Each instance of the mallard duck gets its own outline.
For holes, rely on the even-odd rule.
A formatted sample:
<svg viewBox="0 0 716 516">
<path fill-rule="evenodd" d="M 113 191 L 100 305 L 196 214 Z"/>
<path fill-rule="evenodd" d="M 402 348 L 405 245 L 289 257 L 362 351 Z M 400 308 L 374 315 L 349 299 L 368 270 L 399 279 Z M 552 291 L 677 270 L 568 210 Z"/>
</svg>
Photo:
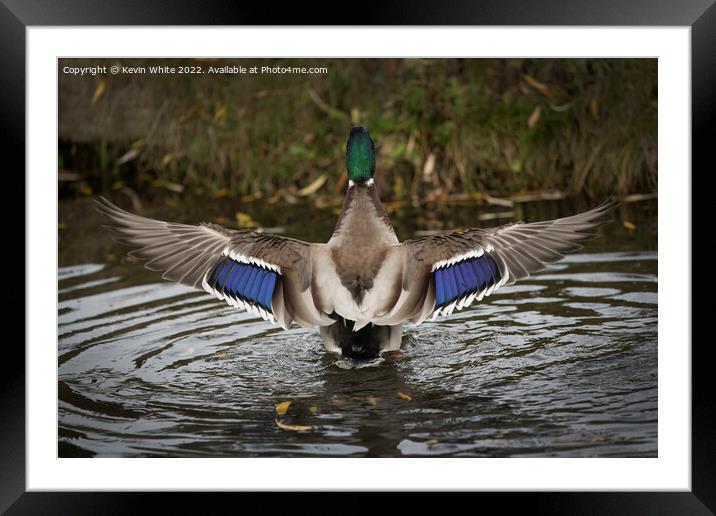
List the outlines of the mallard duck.
<svg viewBox="0 0 716 516">
<path fill-rule="evenodd" d="M 128 255 L 145 262 L 145 268 L 162 273 L 163 279 L 202 289 L 239 310 L 247 310 L 288 330 L 293 322 L 305 327 L 318 327 L 327 351 L 359 359 L 376 357 L 380 352 L 400 350 L 403 326 L 408 321 L 415 325 L 440 316 L 447 316 L 485 298 L 501 287 L 515 282 L 581 248 L 577 243 L 593 236 L 613 204 L 607 203 L 577 215 L 545 222 L 517 223 L 489 229 L 472 229 L 399 242 L 374 185 L 375 163 L 374 143 L 365 127 L 351 128 L 346 149 L 348 188 L 333 234 L 327 243 L 312 243 L 247 229 L 231 230 L 209 222 L 194 226 L 150 219 L 124 211 L 101 197 L 98 208 L 110 221 L 116 240 L 134 248 Z"/>
</svg>

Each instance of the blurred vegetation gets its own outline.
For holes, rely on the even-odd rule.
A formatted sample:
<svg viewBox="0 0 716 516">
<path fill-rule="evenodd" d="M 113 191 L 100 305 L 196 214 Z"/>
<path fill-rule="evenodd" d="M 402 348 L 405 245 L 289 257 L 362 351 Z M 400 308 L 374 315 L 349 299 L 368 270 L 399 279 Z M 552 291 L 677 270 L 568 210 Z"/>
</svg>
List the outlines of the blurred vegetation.
<svg viewBox="0 0 716 516">
<path fill-rule="evenodd" d="M 260 197 L 291 202 L 310 196 L 319 207 L 335 206 L 341 200 L 346 181 L 344 154 L 349 127 L 358 123 L 369 127 L 378 152 L 377 180 L 384 200 L 419 203 L 502 197 L 557 197 L 578 194 L 601 200 L 607 196 L 657 192 L 657 59 L 224 59 L 60 59 L 59 66 L 171 64 L 207 67 L 239 65 L 326 66 L 329 73 L 313 75 L 223 74 L 179 75 L 111 74 L 82 77 L 59 73 L 59 148 L 60 196 L 67 197 L 121 191 L 131 197 L 170 193 L 182 197 L 241 197 L 245 202 Z"/>
</svg>

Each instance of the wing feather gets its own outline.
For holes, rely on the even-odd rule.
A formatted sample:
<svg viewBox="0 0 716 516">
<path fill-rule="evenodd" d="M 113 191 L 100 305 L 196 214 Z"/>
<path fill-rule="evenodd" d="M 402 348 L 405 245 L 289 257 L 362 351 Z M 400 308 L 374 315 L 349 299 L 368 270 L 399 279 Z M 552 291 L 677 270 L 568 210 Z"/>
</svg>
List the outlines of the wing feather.
<svg viewBox="0 0 716 516">
<path fill-rule="evenodd" d="M 511 284 L 532 274 L 582 247 L 580 243 L 595 236 L 598 228 L 608 221 L 607 216 L 617 205 L 613 202 L 607 202 L 591 210 L 572 216 L 549 221 L 530 223 L 515 223 L 495 228 L 483 229 L 474 228 L 463 231 L 406 241 L 401 244 L 406 250 L 406 270 L 411 272 L 404 280 L 403 289 L 420 289 L 427 282 L 433 286 L 433 295 L 424 297 L 423 305 L 414 310 L 413 323 L 420 323 L 427 314 L 451 313 L 454 307 L 460 309 L 468 305 L 475 299 L 479 300 L 504 284 Z M 465 262 L 478 263 L 483 272 L 491 260 L 500 272 L 489 288 L 477 289 L 470 282 L 479 283 L 478 279 L 470 274 L 466 277 L 457 265 Z M 463 284 L 456 295 L 451 283 L 447 284 L 448 297 L 441 296 L 441 300 L 446 299 L 444 306 L 436 306 L 435 282 L 451 282 L 457 277 Z M 438 274 L 436 269 L 444 271 Z"/>
<path fill-rule="evenodd" d="M 240 309 L 247 309 L 268 319 L 274 319 L 286 329 L 294 320 L 303 325 L 314 325 L 326 322 L 325 315 L 315 305 L 309 289 L 311 278 L 311 244 L 297 240 L 249 230 L 231 230 L 208 222 L 195 226 L 151 219 L 127 212 L 101 197 L 97 202 L 98 209 L 110 222 L 108 228 L 118 242 L 133 248 L 128 255 L 143 262 L 147 269 L 161 273 L 164 279 L 181 283 L 194 288 L 204 289 Z M 242 287 L 246 290 L 239 292 L 240 267 L 235 268 L 233 264 L 258 269 L 260 282 Z M 224 274 L 214 286 L 210 284 L 212 270 L 223 267 Z M 231 277 L 234 267 L 236 275 Z"/>
</svg>

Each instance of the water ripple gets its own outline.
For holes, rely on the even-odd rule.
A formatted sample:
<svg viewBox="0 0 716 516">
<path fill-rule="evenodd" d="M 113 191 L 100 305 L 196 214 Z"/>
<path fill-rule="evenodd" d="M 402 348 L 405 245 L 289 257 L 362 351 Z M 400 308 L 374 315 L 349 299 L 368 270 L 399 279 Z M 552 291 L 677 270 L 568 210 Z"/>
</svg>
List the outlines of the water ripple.
<svg viewBox="0 0 716 516">
<path fill-rule="evenodd" d="M 250 314 L 236 312 L 204 294 L 170 283 L 145 283 L 96 264 L 64 268 L 59 270 L 59 431 L 61 456 L 521 456 L 657 456 L 657 253 L 600 253 L 575 255 L 524 282 L 496 291 L 487 301 L 443 319 L 407 328 L 402 351 L 365 364 L 325 354 L 316 331 L 295 327 L 286 332 Z M 278 424 L 275 405 L 284 401 L 292 402 Z"/>
</svg>

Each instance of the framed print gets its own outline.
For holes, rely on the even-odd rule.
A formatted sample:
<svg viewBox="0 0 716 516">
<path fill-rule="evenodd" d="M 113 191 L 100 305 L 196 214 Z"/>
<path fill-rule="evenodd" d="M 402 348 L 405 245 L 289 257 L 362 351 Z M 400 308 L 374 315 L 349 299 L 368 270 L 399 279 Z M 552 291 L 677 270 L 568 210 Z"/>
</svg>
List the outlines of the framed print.
<svg viewBox="0 0 716 516">
<path fill-rule="evenodd" d="M 705 513 L 714 508 L 708 399 L 699 347 L 691 342 L 691 172 L 705 160 L 705 130 L 713 124 L 712 95 L 715 9 L 708 1 L 644 9 L 634 2 L 610 9 L 572 3 L 568 12 L 552 1 L 533 6 L 460 3 L 450 14 L 428 5 L 403 15 L 367 14 L 318 26 L 259 26 L 267 13 L 217 2 L 197 18 L 186 6 L 153 4 L 140 16 L 122 4 L 5 2 L 0 11 L 8 45 L 4 48 L 6 144 L 26 171 L 26 351 L 12 358 L 18 373 L 3 378 L 7 416 L 2 507 L 21 514 L 55 502 L 66 512 L 78 509 L 62 491 L 374 491 L 531 491 L 544 513 L 563 513 L 570 507 Z M 93 504 L 126 503 L 126 495 L 96 493 Z"/>
</svg>

